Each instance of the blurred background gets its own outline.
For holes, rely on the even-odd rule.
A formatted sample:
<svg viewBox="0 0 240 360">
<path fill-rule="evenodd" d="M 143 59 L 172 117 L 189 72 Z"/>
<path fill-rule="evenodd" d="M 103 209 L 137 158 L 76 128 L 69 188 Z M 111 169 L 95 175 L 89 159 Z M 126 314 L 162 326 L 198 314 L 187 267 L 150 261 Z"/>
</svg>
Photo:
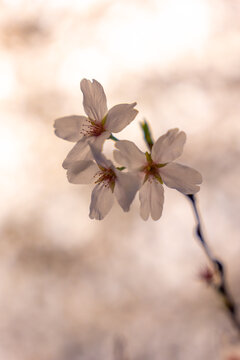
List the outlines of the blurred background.
<svg viewBox="0 0 240 360">
<path fill-rule="evenodd" d="M 97 79 L 105 89 L 109 108 L 119 103 L 136 101 L 139 116 L 117 137 L 134 141 L 145 150 L 139 123 L 145 117 L 150 123 L 155 140 L 170 128 L 177 127 L 186 132 L 188 139 L 180 162 L 200 170 L 204 180 L 198 198 L 207 238 L 212 250 L 226 265 L 229 286 L 240 309 L 240 226 L 239 221 L 240 133 L 240 1 L 234 0 L 0 0 L 0 143 L 1 159 L 0 186 L 1 190 L 0 217 L 0 360 L 165 360 L 240 359 L 240 353 L 236 333 L 217 295 L 198 276 L 206 264 L 206 259 L 194 235 L 194 218 L 189 200 L 176 191 L 165 188 L 165 203 L 162 218 L 156 222 L 151 220 L 144 222 L 139 215 L 139 201 L 137 196 L 129 213 L 123 213 L 117 204 L 103 221 L 91 221 L 88 216 L 92 186 L 80 186 L 69 184 L 61 164 L 73 144 L 56 137 L 53 130 L 54 118 L 73 114 L 83 114 L 82 99 L 79 84 L 82 78 Z M 114 144 L 109 139 L 104 148 L 106 154 L 111 153 Z"/>
</svg>

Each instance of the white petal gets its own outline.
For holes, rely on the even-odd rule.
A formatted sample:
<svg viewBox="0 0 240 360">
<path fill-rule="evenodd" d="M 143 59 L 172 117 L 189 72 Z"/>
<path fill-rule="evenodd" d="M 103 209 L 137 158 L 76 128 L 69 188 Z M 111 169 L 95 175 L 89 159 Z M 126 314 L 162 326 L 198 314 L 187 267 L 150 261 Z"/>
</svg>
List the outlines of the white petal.
<svg viewBox="0 0 240 360">
<path fill-rule="evenodd" d="M 164 190 L 162 185 L 157 180 L 152 178 L 152 179 L 146 181 L 141 188 L 139 192 L 140 206 L 140 214 L 143 219 L 143 220 L 147 220 L 149 216 L 150 212 L 153 220 L 158 220 L 161 216 L 163 207 L 164 199 Z"/>
<path fill-rule="evenodd" d="M 82 160 L 87 160 L 92 159 L 92 154 L 90 149 L 88 145 L 87 139 L 89 138 L 85 137 L 84 137 L 76 143 L 76 144 L 68 154 L 62 165 L 65 169 L 67 169 L 71 163 Z"/>
<path fill-rule="evenodd" d="M 77 143 L 73 148 L 68 154 L 62 165 L 66 170 L 72 162 L 83 160 L 88 160 L 93 159 L 93 156 L 91 150 L 89 146 L 90 143 L 95 145 L 96 148 L 100 151 L 102 148 L 103 143 L 108 136 L 109 138 L 109 132 L 105 132 L 103 133 L 97 137 L 93 136 L 89 136 L 89 137 L 85 136 L 80 140 Z"/>
<path fill-rule="evenodd" d="M 84 109 L 89 118 L 98 122 L 101 122 L 106 114 L 107 114 L 107 102 L 105 93 L 103 88 L 101 84 L 95 80 L 91 81 L 86 79 L 83 79 L 80 84 L 81 89 L 83 93 L 83 103 Z"/>
<path fill-rule="evenodd" d="M 105 131 L 101 133 L 102 134 L 96 137 L 93 137 L 89 138 L 91 144 L 93 144 L 97 149 L 102 150 L 102 147 L 104 142 L 108 137 L 109 139 L 110 133 L 111 132 Z"/>
<path fill-rule="evenodd" d="M 134 104 L 120 104 L 113 107 L 108 112 L 105 124 L 105 128 L 111 132 L 115 133 L 119 132 L 129 124 L 136 116 L 138 112 L 134 107 L 135 105 L 136 107 L 136 103 L 132 103 Z"/>
<path fill-rule="evenodd" d="M 112 162 L 105 157 L 101 151 L 97 147 L 92 144 L 89 144 L 92 154 L 94 158 L 98 165 L 99 165 L 105 168 L 109 168 L 113 166 Z"/>
<path fill-rule="evenodd" d="M 133 142 L 125 140 L 123 140 L 115 142 L 115 147 L 121 151 L 114 151 L 114 159 L 121 165 L 126 167 L 131 170 L 139 169 L 142 166 L 146 163 L 146 159 L 145 154 L 141 151 L 139 149 Z"/>
<path fill-rule="evenodd" d="M 82 160 L 73 163 L 69 165 L 67 173 L 67 177 L 69 182 L 75 184 L 88 184 L 94 181 L 94 176 L 99 170 L 98 166 L 92 161 L 90 160 Z"/>
<path fill-rule="evenodd" d="M 176 129 L 172 129 L 158 139 L 154 144 L 152 148 L 152 158 L 154 162 L 159 163 L 165 163 L 170 162 L 174 160 L 179 157 L 182 153 L 184 144 L 186 140 L 186 134 L 183 132 L 177 132 L 180 130 Z"/>
<path fill-rule="evenodd" d="M 76 142 L 81 139 L 83 135 L 82 134 L 81 132 L 82 128 L 82 124 L 86 121 L 86 117 L 82 116 L 71 115 L 73 116 L 68 116 L 56 119 L 54 123 L 55 130 L 55 134 L 59 137 L 69 141 Z"/>
<path fill-rule="evenodd" d="M 104 186 L 104 184 L 97 184 L 94 188 L 92 193 L 91 200 L 89 217 L 92 219 L 101 220 L 105 217 L 112 207 L 114 199 L 113 193 L 109 187 Z"/>
<path fill-rule="evenodd" d="M 101 135 L 97 136 L 91 136 L 87 138 L 87 141 L 89 145 L 93 145 L 96 151 L 101 152 L 102 150 L 103 144 L 106 139 L 109 138 L 110 134 L 110 132 L 106 131 L 104 131 Z M 93 155 L 90 147 L 89 147 L 91 154 L 90 158 L 93 158 Z"/>
<path fill-rule="evenodd" d="M 159 171 L 163 181 L 168 187 L 173 188 L 185 194 L 193 194 L 199 191 L 200 187 L 196 185 L 202 183 L 202 178 L 201 174 L 197 171 L 189 167 L 176 163 L 171 163 L 159 169 Z"/>
<path fill-rule="evenodd" d="M 119 170 L 115 170 L 117 177 L 115 182 L 114 193 L 119 204 L 122 208 L 125 211 L 129 211 L 130 206 L 140 186 L 140 179 L 136 174 L 130 173 L 123 173 Z"/>
</svg>

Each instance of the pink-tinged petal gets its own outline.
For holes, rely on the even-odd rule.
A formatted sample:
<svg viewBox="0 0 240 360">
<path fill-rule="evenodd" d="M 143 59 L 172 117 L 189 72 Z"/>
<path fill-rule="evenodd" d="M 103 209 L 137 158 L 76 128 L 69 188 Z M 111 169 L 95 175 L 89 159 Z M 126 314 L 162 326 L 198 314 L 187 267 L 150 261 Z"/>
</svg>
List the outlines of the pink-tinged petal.
<svg viewBox="0 0 240 360">
<path fill-rule="evenodd" d="M 94 146 L 100 150 L 102 150 L 102 147 L 104 142 L 111 134 L 111 133 L 107 131 L 103 131 L 101 135 L 93 137 L 91 137 L 90 143 L 94 145 Z"/>
<path fill-rule="evenodd" d="M 107 114 L 107 102 L 105 93 L 103 88 L 101 84 L 95 80 L 91 81 L 86 79 L 83 79 L 80 84 L 80 87 L 83 93 L 83 104 L 85 112 L 88 116 L 89 118 L 98 122 L 101 122 L 106 114 Z"/>
<path fill-rule="evenodd" d="M 79 116 L 73 115 L 72 116 L 68 116 L 56 119 L 54 123 L 55 133 L 58 137 L 62 138 L 69 141 L 76 142 L 82 138 L 83 134 L 81 133 L 83 124 L 86 120 L 87 118 L 83 116 Z"/>
<path fill-rule="evenodd" d="M 114 193 L 119 204 L 125 212 L 130 210 L 129 209 L 131 204 L 136 194 L 140 187 L 140 179 L 137 174 L 129 173 L 123 173 L 119 170 L 115 170 L 117 177 L 115 182 Z"/>
<path fill-rule="evenodd" d="M 136 102 L 131 104 L 120 104 L 113 107 L 108 112 L 105 124 L 105 128 L 111 132 L 115 133 L 119 132 L 123 129 L 134 120 L 138 112 L 134 107 L 136 106 Z"/>
<path fill-rule="evenodd" d="M 163 208 L 164 198 L 164 190 L 162 185 L 156 179 L 152 178 L 152 179 L 146 181 L 141 188 L 139 192 L 140 206 L 140 214 L 143 219 L 143 220 L 147 220 L 150 214 L 153 220 L 157 220 L 161 217 Z"/>
<path fill-rule="evenodd" d="M 163 181 L 168 187 L 173 188 L 185 194 L 193 194 L 199 191 L 200 187 L 196 185 L 202 183 L 202 178 L 201 174 L 197 171 L 189 167 L 176 163 L 171 163 L 159 169 L 160 174 Z"/>
<path fill-rule="evenodd" d="M 71 163 L 82 160 L 88 160 L 92 159 L 92 154 L 90 149 L 88 145 L 87 139 L 89 138 L 85 137 L 84 137 L 76 143 L 76 144 L 68 154 L 62 165 L 66 170 L 70 165 Z"/>
<path fill-rule="evenodd" d="M 98 137 L 92 136 L 85 136 L 80 140 L 77 143 L 69 153 L 63 163 L 62 166 L 66 169 L 68 168 L 70 164 L 76 161 L 93 159 L 93 157 L 89 144 L 94 144 L 97 149 L 101 150 L 104 142 L 107 137 L 109 137 L 109 133 L 108 132 L 104 132 L 99 136 Z"/>
<path fill-rule="evenodd" d="M 115 147 L 120 150 L 118 151 L 114 151 L 114 159 L 121 165 L 126 167 L 131 170 L 135 170 L 138 169 L 146 163 L 146 159 L 145 154 L 141 151 L 139 149 L 133 142 L 125 140 L 115 142 Z"/>
<path fill-rule="evenodd" d="M 89 144 L 89 146 L 91 150 L 93 157 L 99 166 L 106 168 L 109 168 L 113 166 L 112 162 L 106 158 L 100 150 L 95 145 L 91 144 Z"/>
<path fill-rule="evenodd" d="M 181 131 L 180 133 L 178 129 L 172 129 L 167 132 L 167 133 L 160 137 L 159 138 L 154 144 L 152 148 L 152 158 L 154 162 L 159 163 L 165 163 L 170 162 L 174 160 L 179 157 L 182 153 L 184 144 L 185 144 L 186 139 L 186 135 L 185 133 Z"/>
<path fill-rule="evenodd" d="M 114 200 L 114 196 L 111 189 L 107 187 L 103 185 L 105 184 L 101 183 L 95 186 L 92 193 L 91 200 L 89 217 L 92 219 L 101 220 L 106 216 L 112 207 Z"/>
<path fill-rule="evenodd" d="M 67 177 L 69 182 L 75 184 L 88 184 L 93 182 L 95 178 L 94 177 L 99 170 L 98 166 L 92 161 L 90 160 L 82 160 L 73 163 L 69 165 L 67 173 Z"/>
</svg>

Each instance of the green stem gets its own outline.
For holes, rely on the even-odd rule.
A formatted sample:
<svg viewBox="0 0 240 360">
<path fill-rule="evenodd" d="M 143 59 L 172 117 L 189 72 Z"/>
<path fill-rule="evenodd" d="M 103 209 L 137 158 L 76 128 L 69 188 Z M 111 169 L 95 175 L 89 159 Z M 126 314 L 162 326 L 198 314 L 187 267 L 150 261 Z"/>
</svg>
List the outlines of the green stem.
<svg viewBox="0 0 240 360">
<path fill-rule="evenodd" d="M 119 139 L 118 139 L 114 136 L 112 134 L 109 136 L 109 140 L 110 139 L 114 141 L 119 141 Z"/>
<path fill-rule="evenodd" d="M 141 122 L 140 125 L 142 130 L 144 134 L 144 138 L 146 143 L 149 148 L 150 152 L 151 151 L 153 144 L 154 143 L 152 137 L 149 127 L 149 126 L 146 120 L 143 120 L 142 124 Z"/>
</svg>

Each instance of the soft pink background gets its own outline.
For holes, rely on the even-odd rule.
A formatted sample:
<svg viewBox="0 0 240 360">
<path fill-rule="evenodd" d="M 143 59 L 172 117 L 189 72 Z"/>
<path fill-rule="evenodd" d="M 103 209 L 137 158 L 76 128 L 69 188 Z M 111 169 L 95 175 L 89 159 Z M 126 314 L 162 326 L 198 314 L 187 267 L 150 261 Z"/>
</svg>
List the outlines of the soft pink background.
<svg viewBox="0 0 240 360">
<path fill-rule="evenodd" d="M 197 169 L 202 173 L 204 180 L 198 197 L 207 238 L 212 249 L 226 264 L 229 285 L 236 300 L 240 304 L 239 274 L 240 230 L 239 220 L 240 144 L 240 2 L 236 0 L 65 0 L 0 0 L 0 142 L 1 160 L 0 186 L 1 190 L 0 217 L 0 360 L 7 360 L 178 360 L 227 359 L 229 354 L 237 354 L 236 334 L 219 300 L 209 287 L 199 281 L 198 274 L 207 262 L 194 236 L 194 220 L 189 202 L 178 192 L 165 188 L 165 204 L 162 218 L 157 222 L 143 222 L 139 216 L 139 203 L 136 197 L 129 213 L 123 213 L 117 204 L 103 222 L 91 221 L 87 216 L 92 187 L 70 185 L 61 164 L 72 144 L 57 138 L 53 132 L 53 120 L 58 117 L 73 114 L 83 114 L 82 99 L 79 83 L 82 78 L 96 79 L 102 83 L 107 95 L 109 107 L 122 102 L 137 102 L 139 114 L 135 121 L 120 134 L 119 138 L 132 140 L 144 149 L 139 123 L 144 117 L 150 122 L 155 139 L 169 128 L 178 127 L 187 133 L 188 139 L 181 161 Z M 110 140 L 103 149 L 110 155 L 114 144 Z"/>
</svg>

